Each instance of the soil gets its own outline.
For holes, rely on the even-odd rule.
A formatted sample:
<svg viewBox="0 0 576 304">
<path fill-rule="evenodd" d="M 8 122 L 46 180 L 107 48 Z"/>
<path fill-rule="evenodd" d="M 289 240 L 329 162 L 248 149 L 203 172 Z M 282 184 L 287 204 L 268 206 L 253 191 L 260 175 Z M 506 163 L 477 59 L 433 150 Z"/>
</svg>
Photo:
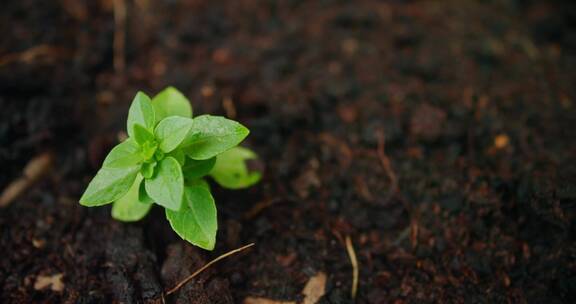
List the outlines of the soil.
<svg viewBox="0 0 576 304">
<path fill-rule="evenodd" d="M 351 303 L 352 268 L 344 240 L 350 237 L 360 265 L 357 303 L 576 303 L 576 103 L 576 6 L 568 1 L 356 1 L 126 1 L 125 54 L 113 52 L 119 1 L 37 1 L 5 1 L 0 12 L 0 164 L 0 190 L 18 178 L 29 160 L 46 152 L 55 156 L 50 172 L 0 213 L 0 303 L 242 303 L 248 296 L 300 302 L 305 283 L 320 270 L 328 275 L 326 291 L 319 303 Z M 138 224 L 117 223 L 109 217 L 110 207 L 85 209 L 76 202 L 104 157 L 123 131 L 127 109 L 137 89 L 152 94 L 171 84 L 189 96 L 196 112 L 230 116 L 252 129 L 246 145 L 257 151 L 265 171 L 263 182 L 248 190 L 214 192 L 219 212 L 218 242 L 214 252 L 202 251 L 182 241 L 172 232 L 159 207 Z M 255 247 L 218 263 L 172 296 L 163 293 L 215 256 L 254 241 Z"/>
</svg>

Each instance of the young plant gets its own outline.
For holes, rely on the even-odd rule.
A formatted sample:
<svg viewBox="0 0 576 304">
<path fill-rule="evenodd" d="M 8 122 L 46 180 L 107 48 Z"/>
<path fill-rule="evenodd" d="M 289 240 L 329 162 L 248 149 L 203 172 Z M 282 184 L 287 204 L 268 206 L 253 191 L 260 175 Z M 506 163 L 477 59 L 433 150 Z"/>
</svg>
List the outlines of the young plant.
<svg viewBox="0 0 576 304">
<path fill-rule="evenodd" d="M 151 99 L 145 94 L 138 91 L 128 112 L 127 127 L 128 139 L 114 147 L 106 157 L 101 168 L 89 184 L 79 201 L 81 205 L 89 207 L 101 206 L 112 203 L 112 217 L 121 221 L 136 221 L 142 219 L 155 203 L 165 208 L 166 217 L 174 231 L 182 238 L 195 245 L 208 250 L 214 249 L 217 228 L 217 213 L 215 203 L 208 184 L 204 178 L 210 176 L 217 183 L 226 188 L 239 189 L 248 187 L 258 182 L 261 177 L 261 173 L 249 171 L 245 161 L 257 158 L 256 154 L 249 149 L 237 146 L 249 134 L 249 130 L 238 122 L 218 116 L 202 115 L 192 118 L 192 108 L 187 98 L 174 88 L 169 87 Z"/>
</svg>

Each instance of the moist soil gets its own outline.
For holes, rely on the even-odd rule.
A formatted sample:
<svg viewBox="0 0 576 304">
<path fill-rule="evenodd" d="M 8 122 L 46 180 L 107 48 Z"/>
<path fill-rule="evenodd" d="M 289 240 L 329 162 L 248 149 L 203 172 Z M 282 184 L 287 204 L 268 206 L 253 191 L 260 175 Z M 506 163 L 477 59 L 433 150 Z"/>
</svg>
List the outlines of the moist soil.
<svg viewBox="0 0 576 304">
<path fill-rule="evenodd" d="M 0 190 L 21 176 L 24 166 L 37 155 L 53 155 L 52 165 L 40 180 L 0 211 L 0 303 L 242 303 L 248 297 L 301 302 L 303 285 L 320 271 L 328 277 L 322 303 L 351 303 L 352 268 L 344 240 L 350 236 L 359 263 L 358 303 L 576 303 L 576 248 L 575 244 L 576 156 L 576 7 L 568 1 L 309 1 L 125 1 L 125 26 L 113 19 L 121 15 L 121 1 L 19 1 L 4 1 L 0 13 L 0 123 Z M 214 186 L 219 215 L 218 244 L 213 252 L 202 251 L 182 241 L 171 230 L 160 207 L 136 224 L 112 221 L 109 207 L 83 208 L 77 201 L 111 147 L 122 137 L 128 106 L 138 89 L 153 94 L 169 84 L 188 95 L 196 112 L 234 117 L 252 130 L 245 144 L 261 155 L 255 166 L 265 168 L 262 183 L 243 191 L 225 191 Z M 215 264 L 173 295 L 164 292 L 216 256 L 254 241 L 255 247 Z M 125 28 L 125 40 L 114 52 L 114 42 Z"/>
</svg>

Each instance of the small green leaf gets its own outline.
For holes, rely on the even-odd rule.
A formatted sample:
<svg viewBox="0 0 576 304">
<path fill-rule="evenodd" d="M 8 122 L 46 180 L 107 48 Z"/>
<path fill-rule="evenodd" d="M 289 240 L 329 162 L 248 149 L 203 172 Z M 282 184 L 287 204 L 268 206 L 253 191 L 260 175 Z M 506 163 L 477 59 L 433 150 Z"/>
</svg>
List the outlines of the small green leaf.
<svg viewBox="0 0 576 304">
<path fill-rule="evenodd" d="M 176 116 L 172 116 L 164 119 L 158 124 L 154 132 L 156 138 L 159 142 L 159 147 L 163 152 L 167 153 L 177 148 L 187 135 L 193 124 L 193 120 L 189 118 L 180 117 Z"/>
<path fill-rule="evenodd" d="M 121 168 L 105 167 L 101 168 L 89 184 L 83 195 L 80 199 L 80 204 L 90 207 L 104 205 L 112 202 L 120 198 L 126 194 L 132 185 L 141 166 L 137 165 L 131 167 Z"/>
<path fill-rule="evenodd" d="M 205 160 L 198 160 L 188 159 L 185 164 L 182 168 L 183 174 L 186 179 L 195 179 L 200 178 L 206 175 L 211 171 L 214 166 L 216 162 L 216 157 Z"/>
<path fill-rule="evenodd" d="M 128 192 L 122 197 L 114 202 L 111 213 L 113 218 L 122 221 L 128 222 L 133 221 L 137 221 L 143 218 L 149 211 L 152 205 L 139 202 L 139 191 L 143 178 L 142 176 L 138 174 L 134 182 Z"/>
<path fill-rule="evenodd" d="M 133 125 L 133 137 L 138 144 L 142 145 L 146 143 L 153 143 L 155 139 L 154 136 L 149 130 L 137 123 Z"/>
<path fill-rule="evenodd" d="M 146 191 L 145 186 L 145 182 L 141 182 L 143 183 L 140 183 L 139 192 L 138 198 L 140 203 L 147 204 L 153 204 L 154 201 L 153 200 L 148 194 Z"/>
<path fill-rule="evenodd" d="M 131 167 L 139 163 L 143 160 L 140 154 L 140 149 L 137 143 L 132 139 L 128 138 L 128 139 L 121 143 L 115 146 L 109 153 L 105 159 L 103 163 L 103 167 L 114 168 L 122 168 Z"/>
<path fill-rule="evenodd" d="M 141 168 L 140 172 L 145 179 L 149 179 L 150 178 L 154 175 L 154 171 L 157 164 L 157 162 L 150 162 L 148 163 L 143 163 Z"/>
<path fill-rule="evenodd" d="M 154 157 L 156 152 L 159 151 L 157 142 L 155 140 L 153 141 L 147 141 L 140 145 L 140 154 L 144 162 L 145 161 L 150 161 Z"/>
<path fill-rule="evenodd" d="M 154 154 L 154 158 L 156 161 L 160 161 L 165 158 L 165 153 L 163 152 L 159 149 L 157 149 Z"/>
<path fill-rule="evenodd" d="M 167 157 L 158 163 L 155 174 L 152 178 L 145 180 L 145 189 L 149 196 L 158 204 L 170 209 L 177 211 L 179 210 L 181 205 L 184 185 L 183 177 L 180 165 L 173 157 Z"/>
<path fill-rule="evenodd" d="M 221 154 L 217 157 L 216 163 L 210 174 L 218 184 L 226 188 L 233 189 L 237 189 L 246 188 L 258 182 L 261 178 L 261 172 L 249 172 L 245 161 L 251 159 L 256 159 L 257 155 L 249 149 L 241 147 L 236 147 Z"/>
<path fill-rule="evenodd" d="M 185 188 L 184 199 L 184 203 L 180 211 L 176 212 L 166 208 L 166 216 L 174 231 L 185 240 L 195 245 L 207 250 L 213 250 L 215 245 L 216 235 L 218 227 L 217 222 L 217 212 L 214 200 L 209 190 L 202 186 L 191 186 Z"/>
<path fill-rule="evenodd" d="M 185 142 L 183 143 L 184 151 L 190 158 L 200 160 L 208 159 L 228 150 L 237 145 L 249 134 L 249 130 L 238 122 L 218 116 L 202 115 L 195 118 L 191 133 L 186 138 Z"/>
<path fill-rule="evenodd" d="M 188 118 L 192 118 L 192 108 L 190 103 L 186 97 L 179 91 L 173 87 L 168 87 L 161 92 L 153 98 L 152 103 L 156 117 L 156 121 L 160 121 L 165 118 L 171 116 L 179 116 Z"/>
<path fill-rule="evenodd" d="M 153 107 L 150 98 L 146 94 L 142 92 L 138 92 L 135 97 L 130 107 L 127 122 L 127 131 L 130 137 L 134 137 L 133 127 L 135 124 L 139 124 L 144 127 L 150 130 L 154 129 L 155 121 L 155 115 Z"/>
</svg>

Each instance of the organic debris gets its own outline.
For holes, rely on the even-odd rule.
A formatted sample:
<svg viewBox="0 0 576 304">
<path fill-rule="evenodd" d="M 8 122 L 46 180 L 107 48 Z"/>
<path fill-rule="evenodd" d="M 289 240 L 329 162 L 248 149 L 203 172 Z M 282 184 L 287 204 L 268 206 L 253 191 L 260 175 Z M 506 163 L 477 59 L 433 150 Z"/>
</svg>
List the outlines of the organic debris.
<svg viewBox="0 0 576 304">
<path fill-rule="evenodd" d="M 34 284 L 34 289 L 37 290 L 41 290 L 45 289 L 49 287 L 52 291 L 59 292 L 63 291 L 65 286 L 63 282 L 62 281 L 64 274 L 60 273 L 56 274 L 47 276 L 41 275 L 37 276 L 36 280 Z"/>
<path fill-rule="evenodd" d="M 39 155 L 29 161 L 23 171 L 23 175 L 11 183 L 5 188 L 0 196 L 0 207 L 7 207 L 10 203 L 27 190 L 48 171 L 52 163 L 52 154 L 47 152 Z"/>
<path fill-rule="evenodd" d="M 327 276 L 324 272 L 318 272 L 317 274 L 309 279 L 302 292 L 304 296 L 303 304 L 316 304 L 324 296 L 325 292 Z"/>
</svg>

